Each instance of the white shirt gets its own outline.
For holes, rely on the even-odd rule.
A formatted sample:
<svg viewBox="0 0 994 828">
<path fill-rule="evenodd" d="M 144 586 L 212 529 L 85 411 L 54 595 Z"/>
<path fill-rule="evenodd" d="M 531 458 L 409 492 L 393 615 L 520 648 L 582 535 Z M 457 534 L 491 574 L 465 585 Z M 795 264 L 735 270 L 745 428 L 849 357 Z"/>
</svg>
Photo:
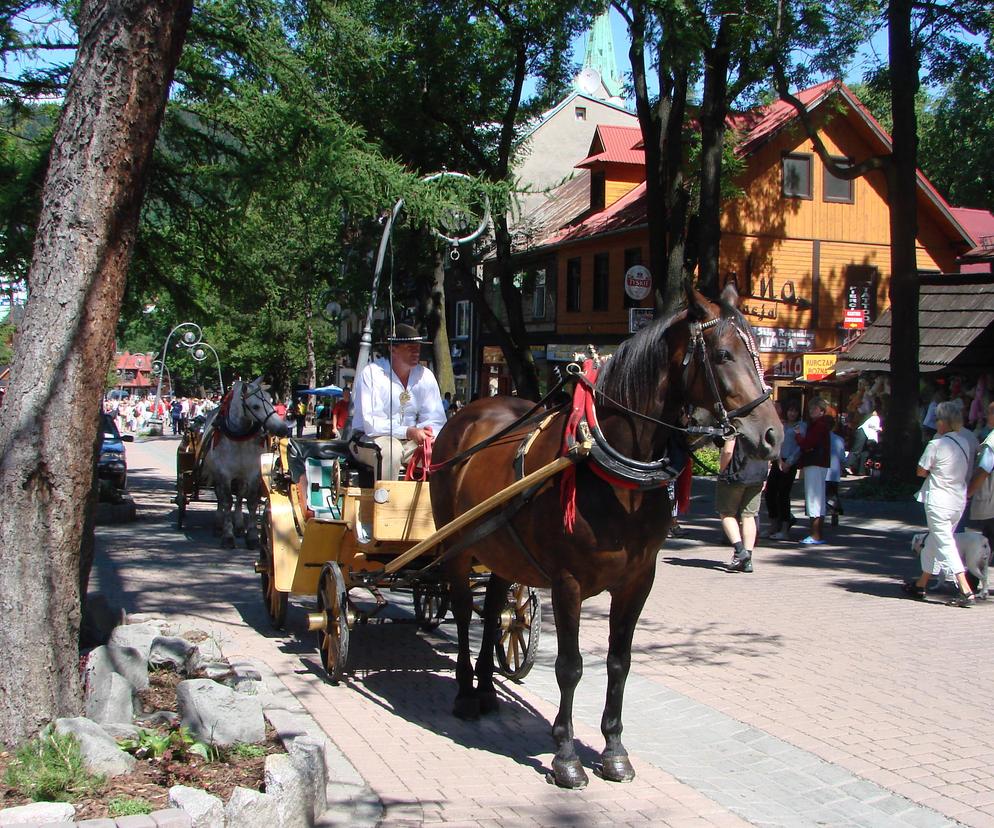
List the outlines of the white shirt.
<svg viewBox="0 0 994 828">
<path fill-rule="evenodd" d="M 983 470 L 989 474 L 981 487 L 976 491 L 972 499 L 970 514 L 971 519 L 978 520 L 988 520 L 994 518 L 994 431 L 992 431 L 980 446 L 977 458 L 977 470 Z"/>
<path fill-rule="evenodd" d="M 944 509 L 962 510 L 966 502 L 966 489 L 972 470 L 972 460 L 969 455 L 970 449 L 965 440 L 954 431 L 936 437 L 928 443 L 917 465 L 930 472 L 915 498 L 928 506 Z"/>
<path fill-rule="evenodd" d="M 432 372 L 418 364 L 412 369 L 406 388 L 393 371 L 388 360 L 380 359 L 367 365 L 357 379 L 354 390 L 353 428 L 371 437 L 392 436 L 402 441 L 407 439 L 407 429 L 412 426 L 419 427 L 431 426 L 435 438 L 448 419 L 443 409 L 438 384 Z M 402 405 L 401 394 L 408 398 Z"/>
<path fill-rule="evenodd" d="M 832 432 L 830 436 L 830 465 L 829 470 L 826 476 L 826 482 L 839 482 L 841 478 L 841 471 L 846 459 L 845 443 L 842 437 L 836 433 Z"/>
<path fill-rule="evenodd" d="M 879 415 L 873 412 L 869 418 L 859 426 L 859 430 L 863 431 L 869 441 L 879 442 L 879 436 L 881 429 L 881 421 Z"/>
</svg>

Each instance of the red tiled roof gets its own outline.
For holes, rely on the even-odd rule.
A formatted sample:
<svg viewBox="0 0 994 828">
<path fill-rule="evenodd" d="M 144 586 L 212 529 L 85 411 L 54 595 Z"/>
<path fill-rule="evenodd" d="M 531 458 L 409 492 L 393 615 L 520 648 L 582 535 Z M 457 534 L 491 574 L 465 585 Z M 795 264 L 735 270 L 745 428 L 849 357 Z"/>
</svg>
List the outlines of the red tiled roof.
<svg viewBox="0 0 994 828">
<path fill-rule="evenodd" d="M 641 130 L 637 127 L 598 125 L 591 146 L 589 156 L 574 166 L 579 167 L 587 167 L 597 162 L 613 163 L 635 165 L 645 167 L 645 153 L 643 148 Z"/>
<path fill-rule="evenodd" d="M 956 219 L 970 235 L 976 244 L 980 245 L 985 237 L 994 238 L 994 213 L 981 209 L 957 207 L 951 207 L 950 209 Z"/>
<path fill-rule="evenodd" d="M 778 100 L 770 104 L 747 112 L 730 114 L 727 120 L 728 126 L 743 133 L 740 142 L 736 150 L 739 155 L 745 155 L 752 152 L 780 129 L 794 120 L 798 116 L 792 103 L 782 100 Z M 831 80 L 816 85 L 796 93 L 796 97 L 808 109 L 837 85 L 837 81 Z"/>
<path fill-rule="evenodd" d="M 604 210 L 593 214 L 575 224 L 564 226 L 539 242 L 539 246 L 543 246 L 601 234 L 607 232 L 634 228 L 646 222 L 646 184 L 643 182 Z"/>
<path fill-rule="evenodd" d="M 133 354 L 126 351 L 117 354 L 115 368 L 119 370 L 150 370 L 155 358 L 155 354 Z"/>
</svg>

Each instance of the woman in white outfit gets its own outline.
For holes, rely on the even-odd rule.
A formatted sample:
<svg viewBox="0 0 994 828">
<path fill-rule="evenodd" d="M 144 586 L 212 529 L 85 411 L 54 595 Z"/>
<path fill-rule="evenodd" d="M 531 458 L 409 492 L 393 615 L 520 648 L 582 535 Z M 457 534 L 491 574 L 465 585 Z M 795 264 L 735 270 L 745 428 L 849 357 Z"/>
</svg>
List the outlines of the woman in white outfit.
<svg viewBox="0 0 994 828">
<path fill-rule="evenodd" d="M 921 552 L 922 574 L 916 581 L 906 581 L 903 586 L 904 593 L 920 600 L 925 598 L 925 590 L 937 564 L 946 566 L 955 577 L 961 594 L 954 603 L 963 607 L 974 606 L 975 598 L 965 575 L 965 569 L 954 540 L 954 528 L 960 520 L 966 505 L 967 485 L 973 470 L 970 455 L 970 447 L 957 431 L 962 425 L 962 410 L 952 402 L 941 402 L 936 407 L 936 435 L 927 445 L 918 463 L 918 476 L 926 479 L 916 498 L 924 504 L 929 533 Z"/>
</svg>

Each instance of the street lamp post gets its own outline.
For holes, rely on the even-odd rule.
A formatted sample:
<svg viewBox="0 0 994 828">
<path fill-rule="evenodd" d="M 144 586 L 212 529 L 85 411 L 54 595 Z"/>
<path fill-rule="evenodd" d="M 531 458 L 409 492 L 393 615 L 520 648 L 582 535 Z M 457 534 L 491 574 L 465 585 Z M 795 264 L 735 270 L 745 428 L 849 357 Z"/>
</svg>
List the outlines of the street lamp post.
<svg viewBox="0 0 994 828">
<path fill-rule="evenodd" d="M 174 388 L 168 367 L 161 360 L 157 359 L 152 363 L 152 369 L 154 373 L 158 373 L 161 379 L 162 372 L 164 372 L 168 381 L 170 390 L 172 392 Z"/>
<path fill-rule="evenodd" d="M 173 335 L 178 331 L 186 329 L 182 336 L 182 343 L 189 348 L 194 348 L 202 342 L 203 335 L 200 326 L 191 322 L 182 322 L 175 326 L 168 334 L 163 347 L 161 362 L 165 369 L 166 357 L 169 343 Z M 153 410 L 153 416 L 150 420 L 150 426 L 153 422 L 158 427 L 159 436 L 162 434 L 162 420 L 158 413 L 161 401 L 161 391 L 163 371 L 160 370 Z M 170 382 L 171 391 L 175 391 Z"/>
<path fill-rule="evenodd" d="M 223 397 L 225 391 L 218 354 L 214 348 L 208 343 L 202 340 L 199 344 L 187 347 L 191 348 L 191 354 L 197 362 L 204 362 L 207 358 L 207 352 L 203 349 L 207 349 L 214 355 L 217 369 L 220 395 Z"/>
</svg>

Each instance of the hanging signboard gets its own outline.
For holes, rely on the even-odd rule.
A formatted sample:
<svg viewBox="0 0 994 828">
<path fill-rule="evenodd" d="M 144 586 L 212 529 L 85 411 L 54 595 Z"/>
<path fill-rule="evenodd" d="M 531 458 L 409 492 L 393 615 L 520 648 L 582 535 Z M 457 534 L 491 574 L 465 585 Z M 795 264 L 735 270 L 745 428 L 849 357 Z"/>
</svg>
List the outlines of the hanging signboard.
<svg viewBox="0 0 994 828">
<path fill-rule="evenodd" d="M 753 327 L 758 340 L 760 352 L 802 353 L 812 350 L 814 346 L 814 332 L 810 330 L 781 328 Z"/>
<path fill-rule="evenodd" d="M 651 274 L 647 268 L 642 265 L 634 265 L 626 271 L 624 280 L 625 292 L 630 298 L 636 301 L 640 301 L 646 298 L 650 294 L 652 286 Z"/>
<path fill-rule="evenodd" d="M 864 329 L 866 318 L 865 311 L 861 309 L 845 309 L 844 314 L 843 327 L 846 329 Z"/>
<path fill-rule="evenodd" d="M 801 374 L 803 369 L 803 364 L 801 355 L 794 357 L 788 357 L 775 364 L 772 368 L 767 371 L 767 376 L 776 379 L 788 379 L 793 380 Z"/>
<path fill-rule="evenodd" d="M 803 370 L 804 378 L 808 381 L 818 381 L 824 379 L 831 374 L 834 370 L 837 358 L 837 354 L 803 354 Z"/>
<path fill-rule="evenodd" d="M 635 333 L 647 326 L 653 321 L 654 315 L 654 308 L 629 308 L 629 333 Z"/>
</svg>

